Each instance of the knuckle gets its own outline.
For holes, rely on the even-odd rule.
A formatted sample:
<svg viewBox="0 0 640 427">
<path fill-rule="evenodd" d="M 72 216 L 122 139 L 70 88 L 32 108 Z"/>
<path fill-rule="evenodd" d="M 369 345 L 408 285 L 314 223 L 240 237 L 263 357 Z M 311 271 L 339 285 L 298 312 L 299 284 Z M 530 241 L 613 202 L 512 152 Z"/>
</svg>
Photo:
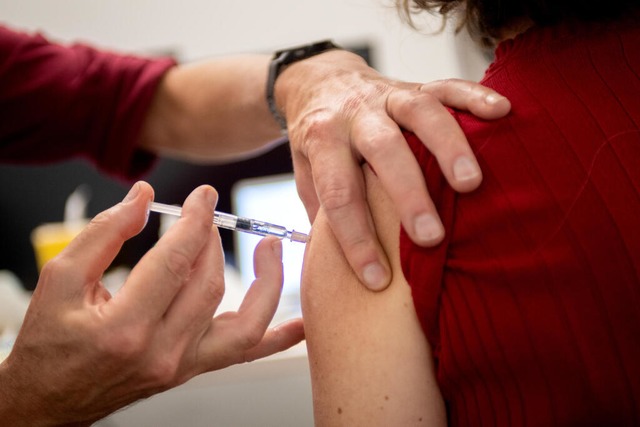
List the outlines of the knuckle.
<svg viewBox="0 0 640 427">
<path fill-rule="evenodd" d="M 101 230 L 109 227 L 114 228 L 114 232 L 118 233 L 120 238 L 125 238 L 124 233 L 121 226 L 122 222 L 115 219 L 115 214 L 114 212 L 117 206 L 106 210 L 99 213 L 94 217 L 90 220 L 86 227 L 87 233 L 84 235 L 91 235 L 98 234 Z M 81 233 L 80 237 L 81 239 L 83 235 Z"/>
<path fill-rule="evenodd" d="M 115 328 L 109 331 L 104 330 L 97 339 L 97 351 L 105 358 L 117 362 L 132 362 L 138 360 L 144 355 L 148 340 L 146 330 L 143 326 L 130 326 L 123 328 Z"/>
<path fill-rule="evenodd" d="M 179 363 L 169 354 L 165 354 L 154 358 L 147 366 L 144 373 L 145 380 L 152 384 L 162 387 L 170 386 L 176 382 L 178 374 Z"/>
<path fill-rule="evenodd" d="M 298 131 L 299 131 L 303 140 L 310 141 L 310 140 L 327 142 L 323 136 L 327 134 L 332 129 L 336 127 L 338 120 L 338 115 L 331 111 L 324 109 L 322 110 L 316 110 L 304 116 L 299 125 Z"/>
<path fill-rule="evenodd" d="M 422 112 L 433 109 L 434 106 L 440 106 L 436 91 L 432 91 L 426 92 L 422 91 L 411 96 L 407 96 L 398 107 L 398 114 L 403 115 L 411 115 L 412 112 Z"/>
<path fill-rule="evenodd" d="M 175 279 L 178 283 L 182 283 L 190 274 L 192 264 L 188 256 L 179 249 L 174 247 L 167 250 L 166 257 L 163 257 L 164 267 L 168 274 Z"/>
<path fill-rule="evenodd" d="M 353 201 L 355 197 L 353 189 L 335 182 L 334 182 L 328 184 L 321 192 L 322 204 L 325 210 L 335 212 L 349 206 Z"/>
<path fill-rule="evenodd" d="M 342 107 L 342 112 L 351 115 L 353 115 L 364 106 L 368 106 L 380 99 L 386 99 L 385 94 L 389 93 L 392 89 L 384 85 L 378 84 L 368 85 L 369 89 L 367 95 L 361 94 L 353 94 L 345 97 Z"/>
<path fill-rule="evenodd" d="M 76 261 L 71 257 L 67 256 L 63 253 L 48 261 L 42 268 L 38 282 L 38 287 L 46 288 L 64 283 L 70 283 L 83 284 L 95 280 L 90 270 L 83 268 L 79 268 Z"/>
<path fill-rule="evenodd" d="M 358 259 L 363 259 L 367 258 L 370 253 L 375 250 L 372 242 L 364 237 L 362 233 L 349 233 L 344 239 L 344 246 L 351 255 L 351 259 L 355 260 Z"/>
<path fill-rule="evenodd" d="M 201 216 L 203 217 L 199 217 L 199 221 L 195 224 L 195 229 L 197 232 L 196 236 L 201 236 L 202 239 L 204 236 L 208 236 L 211 231 L 212 227 L 211 217 L 207 216 Z"/>
<path fill-rule="evenodd" d="M 116 211 L 118 209 L 118 205 L 99 213 L 89 221 L 84 230 L 84 232 L 79 234 L 76 238 L 89 245 L 94 236 L 104 234 L 106 229 L 108 232 L 117 236 L 119 240 L 125 240 L 129 237 L 126 232 L 127 227 L 121 219 L 117 218 Z"/>
<path fill-rule="evenodd" d="M 239 338 L 239 344 L 241 348 L 245 350 L 252 348 L 256 346 L 261 342 L 263 337 L 264 337 L 265 329 L 259 321 L 255 320 L 248 324 L 248 325 Z"/>
<path fill-rule="evenodd" d="M 437 91 L 441 90 L 447 86 L 449 79 L 438 79 L 422 85 L 419 90 L 426 93 L 438 92 Z"/>
<path fill-rule="evenodd" d="M 61 255 L 50 260 L 43 266 L 40 274 L 40 278 L 39 282 L 46 283 L 57 280 L 58 278 L 67 276 L 70 271 L 75 272 L 75 269 L 72 262 L 65 257 Z"/>
<path fill-rule="evenodd" d="M 393 141 L 395 135 L 394 134 L 395 130 L 387 127 L 382 128 L 377 128 L 375 132 L 369 133 L 358 141 L 358 145 L 361 152 L 367 159 L 375 155 L 379 155 L 385 153 L 390 147 L 389 141 Z"/>
<path fill-rule="evenodd" d="M 217 271 L 206 279 L 205 294 L 205 301 L 209 304 L 216 304 L 220 302 L 223 298 L 225 293 L 225 288 L 224 277 L 223 273 Z"/>
<path fill-rule="evenodd" d="M 112 219 L 113 215 L 112 210 L 111 212 L 110 208 L 99 213 L 89 221 L 88 227 L 93 228 L 100 227 L 107 223 Z"/>
</svg>

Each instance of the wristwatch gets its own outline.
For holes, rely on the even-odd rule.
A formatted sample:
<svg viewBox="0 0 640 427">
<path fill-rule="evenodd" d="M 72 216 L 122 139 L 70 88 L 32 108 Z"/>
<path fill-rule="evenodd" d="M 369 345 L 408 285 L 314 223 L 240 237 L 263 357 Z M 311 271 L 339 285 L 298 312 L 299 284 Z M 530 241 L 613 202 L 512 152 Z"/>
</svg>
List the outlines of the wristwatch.
<svg viewBox="0 0 640 427">
<path fill-rule="evenodd" d="M 273 116 L 280 126 L 284 134 L 286 134 L 287 126 L 286 120 L 280 113 L 277 108 L 274 96 L 274 88 L 276 80 L 286 66 L 298 61 L 303 60 L 327 51 L 341 48 L 330 40 L 325 40 L 310 44 L 281 50 L 274 53 L 269 67 L 266 91 L 266 97 L 269 108 Z"/>
</svg>

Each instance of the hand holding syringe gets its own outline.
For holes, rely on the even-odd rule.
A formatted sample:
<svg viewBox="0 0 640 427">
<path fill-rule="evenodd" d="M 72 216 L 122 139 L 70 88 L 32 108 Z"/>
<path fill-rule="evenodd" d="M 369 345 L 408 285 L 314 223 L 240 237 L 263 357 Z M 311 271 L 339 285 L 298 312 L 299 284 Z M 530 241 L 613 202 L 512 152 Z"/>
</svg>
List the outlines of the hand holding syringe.
<svg viewBox="0 0 640 427">
<path fill-rule="evenodd" d="M 257 220 L 241 217 L 226 213 L 214 211 L 214 215 L 213 224 L 221 228 L 249 233 L 264 236 L 271 235 L 282 239 L 286 238 L 293 242 L 307 243 L 308 239 L 308 235 L 294 230 L 289 231 L 285 227 Z M 183 209 L 178 206 L 174 206 L 155 202 L 150 203 L 150 210 L 155 212 L 167 214 L 180 217 Z"/>
</svg>

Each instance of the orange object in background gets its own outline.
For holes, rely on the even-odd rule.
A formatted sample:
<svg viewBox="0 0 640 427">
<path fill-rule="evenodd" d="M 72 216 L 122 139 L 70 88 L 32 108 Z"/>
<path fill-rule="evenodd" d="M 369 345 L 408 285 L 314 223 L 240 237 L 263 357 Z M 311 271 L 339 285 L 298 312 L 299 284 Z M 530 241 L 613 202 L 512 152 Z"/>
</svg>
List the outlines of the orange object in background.
<svg viewBox="0 0 640 427">
<path fill-rule="evenodd" d="M 31 234 L 31 240 L 35 253 L 38 270 L 40 272 L 44 264 L 59 254 L 75 237 L 86 225 L 88 221 L 75 221 L 71 223 L 66 222 L 60 223 L 49 223 L 36 227 Z"/>
</svg>

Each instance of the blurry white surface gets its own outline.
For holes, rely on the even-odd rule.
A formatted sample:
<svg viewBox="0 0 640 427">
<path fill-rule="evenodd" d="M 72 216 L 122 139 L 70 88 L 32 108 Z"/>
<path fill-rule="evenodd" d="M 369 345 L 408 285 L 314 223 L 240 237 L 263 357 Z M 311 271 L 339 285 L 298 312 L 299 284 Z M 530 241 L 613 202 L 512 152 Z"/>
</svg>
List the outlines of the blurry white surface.
<svg viewBox="0 0 640 427">
<path fill-rule="evenodd" d="M 458 65 L 457 67 L 460 71 L 460 78 L 476 81 L 481 80 L 488 66 L 493 59 L 493 50 L 480 47 L 480 45 L 470 37 L 469 33 L 465 30 L 456 35 L 454 39 L 454 48 L 455 58 Z"/>
<path fill-rule="evenodd" d="M 12 329 L 17 331 L 21 325 L 30 301 L 30 293 L 26 291 L 17 277 L 9 271 L 5 270 L 0 270 L 0 332 L 4 329 Z"/>
<path fill-rule="evenodd" d="M 8 356 L 12 349 L 16 339 L 17 335 L 17 331 L 10 328 L 7 328 L 0 332 L 0 363 Z"/>
<path fill-rule="evenodd" d="M 30 301 L 30 293 L 25 291 L 20 281 L 12 272 L 5 270 L 0 270 L 0 363 L 9 355 L 12 348 Z"/>
<path fill-rule="evenodd" d="M 261 360 L 202 375 L 177 388 L 160 394 L 131 406 L 95 424 L 96 427 L 175 427 L 179 426 L 192 427 L 240 427 L 244 426 L 277 427 L 298 427 L 313 426 L 313 414 L 308 366 L 304 343 L 286 352 Z"/>
</svg>

